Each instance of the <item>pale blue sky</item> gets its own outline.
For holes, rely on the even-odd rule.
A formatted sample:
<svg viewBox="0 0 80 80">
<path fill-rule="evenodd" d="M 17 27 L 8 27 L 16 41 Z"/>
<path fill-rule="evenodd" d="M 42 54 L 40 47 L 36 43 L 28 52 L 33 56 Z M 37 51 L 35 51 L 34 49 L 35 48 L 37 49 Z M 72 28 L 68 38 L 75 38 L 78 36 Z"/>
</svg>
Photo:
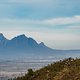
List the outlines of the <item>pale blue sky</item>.
<svg viewBox="0 0 80 80">
<path fill-rule="evenodd" d="M 37 42 L 41 42 L 42 41 L 48 46 L 52 48 L 61 49 L 80 49 L 80 0 L 1 0 L 0 3 L 0 32 L 4 33 L 5 36 L 10 39 L 15 36 L 24 33 L 26 36 L 34 38 Z"/>
</svg>

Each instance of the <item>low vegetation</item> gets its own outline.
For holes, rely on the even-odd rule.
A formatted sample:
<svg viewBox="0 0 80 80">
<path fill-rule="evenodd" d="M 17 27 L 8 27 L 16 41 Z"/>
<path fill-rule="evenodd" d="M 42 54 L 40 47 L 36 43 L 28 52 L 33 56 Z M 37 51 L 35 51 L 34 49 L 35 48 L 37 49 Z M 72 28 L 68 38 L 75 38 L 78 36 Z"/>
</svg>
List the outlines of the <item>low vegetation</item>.
<svg viewBox="0 0 80 80">
<path fill-rule="evenodd" d="M 55 62 L 45 67 L 40 69 L 41 70 L 34 71 L 31 69 L 29 69 L 27 74 L 24 75 L 26 76 L 16 78 L 13 80 L 80 80 L 80 59 L 76 58 L 78 59 L 69 58 L 68 59 L 57 61 L 59 62 Z"/>
</svg>

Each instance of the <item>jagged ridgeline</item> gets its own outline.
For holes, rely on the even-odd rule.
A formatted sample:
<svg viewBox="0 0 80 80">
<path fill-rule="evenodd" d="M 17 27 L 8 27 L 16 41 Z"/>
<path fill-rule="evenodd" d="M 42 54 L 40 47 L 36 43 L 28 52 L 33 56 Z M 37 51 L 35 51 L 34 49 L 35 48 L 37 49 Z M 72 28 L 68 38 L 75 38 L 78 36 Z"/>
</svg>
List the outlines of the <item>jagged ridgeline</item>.
<svg viewBox="0 0 80 80">
<path fill-rule="evenodd" d="M 14 59 L 23 58 L 24 59 L 30 57 L 32 58 L 37 57 L 44 57 L 42 58 L 46 57 L 50 57 L 48 56 L 55 57 L 59 57 L 57 58 L 62 57 L 75 57 L 80 56 L 80 50 L 60 50 L 52 49 L 46 46 L 43 42 L 39 43 L 36 42 L 33 38 L 29 37 L 27 37 L 23 34 L 13 38 L 10 40 L 5 38 L 3 34 L 1 32 L 0 34 L 0 58 L 3 59 L 11 59 L 9 58 Z"/>
<path fill-rule="evenodd" d="M 5 58 L 9 58 L 7 59 L 11 58 L 12 59 L 22 57 L 24 58 L 25 56 L 28 57 L 33 57 L 43 55 L 45 55 L 46 52 L 46 55 L 50 55 L 51 53 L 51 56 L 53 52 L 54 54 L 54 50 L 50 48 L 48 48 L 42 41 L 41 43 L 37 43 L 33 38 L 29 37 L 30 38 L 27 37 L 23 34 L 13 38 L 10 40 L 6 39 L 2 33 L 0 33 L 0 53 L 3 53 L 1 54 L 0 55 L 0 57 L 3 58 L 4 57 Z"/>
<path fill-rule="evenodd" d="M 12 80 L 80 80 L 80 59 L 77 59 L 69 58 L 67 59 L 66 59 L 62 61 L 61 60 L 57 62 L 55 62 L 45 67 L 40 69 L 41 70 L 34 71 L 31 69 L 29 69 L 27 74 L 24 75 L 26 76 L 19 77 Z"/>
</svg>

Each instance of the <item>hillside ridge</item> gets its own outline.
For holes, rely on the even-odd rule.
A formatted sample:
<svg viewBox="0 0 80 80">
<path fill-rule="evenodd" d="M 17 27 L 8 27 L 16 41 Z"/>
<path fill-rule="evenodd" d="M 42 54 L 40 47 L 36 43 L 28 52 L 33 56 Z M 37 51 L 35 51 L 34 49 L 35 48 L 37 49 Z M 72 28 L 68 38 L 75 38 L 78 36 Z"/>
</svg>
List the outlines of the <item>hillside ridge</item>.
<svg viewBox="0 0 80 80">
<path fill-rule="evenodd" d="M 67 59 L 58 61 L 51 64 L 47 66 L 44 66 L 46 67 L 39 69 L 41 70 L 34 71 L 31 69 L 29 69 L 27 74 L 24 75 L 26 76 L 20 77 L 19 77 L 13 80 L 80 80 L 80 59 L 76 58 L 77 59 L 69 58 Z"/>
</svg>

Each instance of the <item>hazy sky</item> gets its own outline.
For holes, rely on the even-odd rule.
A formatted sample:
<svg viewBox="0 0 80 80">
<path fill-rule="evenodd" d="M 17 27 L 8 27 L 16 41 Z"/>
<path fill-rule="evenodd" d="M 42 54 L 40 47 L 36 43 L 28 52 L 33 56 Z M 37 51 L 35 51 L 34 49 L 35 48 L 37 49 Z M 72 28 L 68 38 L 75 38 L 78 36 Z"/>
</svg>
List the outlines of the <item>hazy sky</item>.
<svg viewBox="0 0 80 80">
<path fill-rule="evenodd" d="M 43 42 L 48 46 L 57 49 L 80 49 L 80 0 L 0 0 L 0 32 L 2 32 L 6 37 L 10 39 L 15 36 L 21 34 L 26 34 L 26 36 L 34 38 L 37 42 Z"/>
</svg>

